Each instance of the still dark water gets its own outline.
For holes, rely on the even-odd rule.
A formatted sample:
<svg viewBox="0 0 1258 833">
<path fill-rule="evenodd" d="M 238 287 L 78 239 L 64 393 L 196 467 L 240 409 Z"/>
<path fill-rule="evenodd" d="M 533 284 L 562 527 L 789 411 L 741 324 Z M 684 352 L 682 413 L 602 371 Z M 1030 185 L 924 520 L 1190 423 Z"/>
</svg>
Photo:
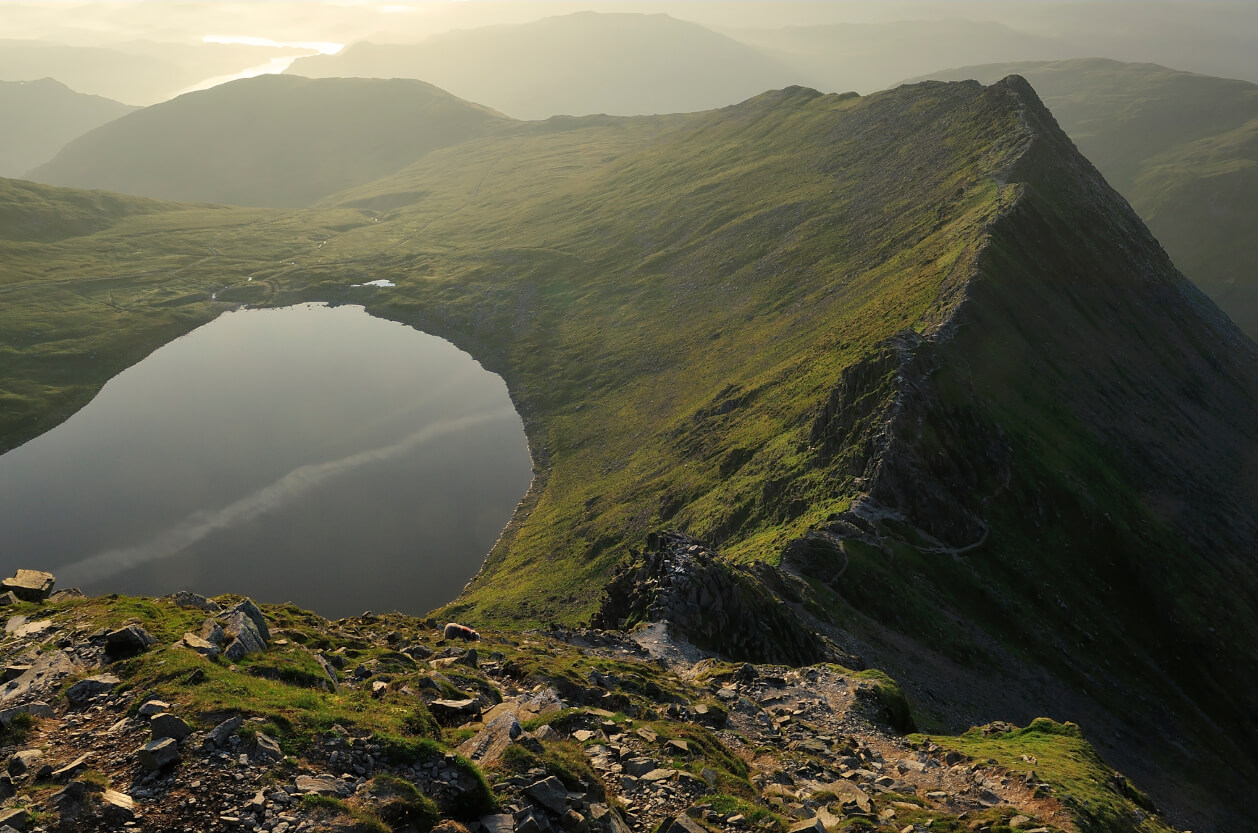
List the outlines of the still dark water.
<svg viewBox="0 0 1258 833">
<path fill-rule="evenodd" d="M 161 349 L 107 383 L 92 403 L 59 427 L 0 457 L 0 566 L 9 576 L 17 566 L 51 570 L 59 588 L 78 586 L 86 592 L 161 595 L 183 588 L 209 595 L 232 591 L 270 602 L 291 601 L 332 618 L 372 610 L 423 613 L 452 599 L 478 568 L 531 481 L 531 465 L 523 429 L 502 380 L 445 340 L 367 315 L 361 307 L 306 305 L 282 309 L 233 311 Z"/>
</svg>

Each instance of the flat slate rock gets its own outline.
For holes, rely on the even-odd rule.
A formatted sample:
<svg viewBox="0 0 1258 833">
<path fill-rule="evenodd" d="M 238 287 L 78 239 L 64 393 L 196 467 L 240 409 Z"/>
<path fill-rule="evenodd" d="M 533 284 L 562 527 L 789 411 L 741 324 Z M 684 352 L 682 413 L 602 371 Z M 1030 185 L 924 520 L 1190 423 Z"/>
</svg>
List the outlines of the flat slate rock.
<svg viewBox="0 0 1258 833">
<path fill-rule="evenodd" d="M 179 753 L 177 743 L 170 738 L 150 741 L 140 748 L 138 754 L 141 765 L 147 770 L 152 771 L 159 770 L 178 761 Z"/>
<path fill-rule="evenodd" d="M 343 797 L 349 794 L 350 790 L 349 786 L 341 779 L 328 776 L 317 776 L 299 775 L 295 780 L 295 785 L 299 793 L 314 794 L 328 796 L 339 796 Z"/>
<path fill-rule="evenodd" d="M 666 827 L 666 833 L 707 833 L 705 828 L 687 815 L 683 813 L 678 815 Z"/>
<path fill-rule="evenodd" d="M 80 772 L 86 765 L 91 754 L 90 752 L 82 755 L 70 763 L 54 770 L 51 774 L 52 779 L 59 782 L 68 781 Z"/>
<path fill-rule="evenodd" d="M 156 714 L 167 712 L 171 707 L 170 703 L 162 700 L 152 699 L 144 702 L 139 709 L 137 714 L 141 717 L 151 717 Z"/>
<path fill-rule="evenodd" d="M 54 711 L 47 703 L 36 701 L 0 710 L 0 724 L 8 727 L 18 715 L 27 714 L 37 717 L 54 717 Z"/>
<path fill-rule="evenodd" d="M 188 591 L 177 591 L 169 597 L 178 607 L 188 609 L 196 609 L 212 613 L 218 613 L 222 609 L 219 604 L 199 594 Z"/>
<path fill-rule="evenodd" d="M 524 791 L 530 798 L 558 815 L 565 813 L 568 793 L 562 782 L 556 776 L 550 776 L 527 787 Z"/>
<path fill-rule="evenodd" d="M 502 713 L 485 724 L 477 734 L 460 745 L 455 751 L 481 766 L 488 766 L 500 760 L 511 743 L 522 734 L 523 730 L 514 714 Z"/>
<path fill-rule="evenodd" d="M 486 833 L 515 833 L 515 821 L 513 815 L 509 814 L 494 814 L 480 817 L 479 822 L 484 829 Z"/>
<path fill-rule="evenodd" d="M 261 762 L 277 762 L 283 759 L 283 753 L 277 741 L 259 730 L 255 737 L 251 757 Z"/>
<path fill-rule="evenodd" d="M 153 739 L 170 738 L 181 740 L 192 733 L 192 728 L 181 718 L 176 715 L 166 712 L 153 715 L 150 721 L 150 725 Z"/>
<path fill-rule="evenodd" d="M 853 804 L 859 808 L 861 812 L 868 813 L 872 811 L 872 804 L 870 798 L 862 789 L 848 781 L 840 780 L 829 785 L 825 790 L 833 793 L 840 804 Z"/>
<path fill-rule="evenodd" d="M 796 823 L 788 829 L 788 833 L 826 833 L 826 830 L 820 818 L 814 817 Z"/>
<path fill-rule="evenodd" d="M 102 674 L 86 678 L 75 683 L 66 690 L 66 695 L 72 705 L 76 707 L 81 707 L 96 696 L 110 692 L 121 683 L 121 679 L 112 674 Z"/>
<path fill-rule="evenodd" d="M 20 599 L 24 601 L 37 602 L 45 600 L 51 593 L 55 582 L 55 577 L 49 572 L 25 569 L 17 569 L 15 576 L 0 581 L 0 589 L 11 592 Z"/>
<path fill-rule="evenodd" d="M 110 789 L 106 789 L 101 796 L 101 811 L 106 820 L 113 824 L 124 824 L 135 819 L 134 801 L 129 795 Z"/>
<path fill-rule="evenodd" d="M 225 720 L 219 724 L 206 735 L 206 742 L 220 747 L 226 746 L 229 740 L 243 724 L 243 717 L 240 715 L 235 715 Z"/>
<path fill-rule="evenodd" d="M 191 632 L 187 632 L 182 637 L 175 645 L 186 648 L 202 655 L 207 659 L 213 659 L 221 653 L 220 647 L 211 641 Z"/>
</svg>

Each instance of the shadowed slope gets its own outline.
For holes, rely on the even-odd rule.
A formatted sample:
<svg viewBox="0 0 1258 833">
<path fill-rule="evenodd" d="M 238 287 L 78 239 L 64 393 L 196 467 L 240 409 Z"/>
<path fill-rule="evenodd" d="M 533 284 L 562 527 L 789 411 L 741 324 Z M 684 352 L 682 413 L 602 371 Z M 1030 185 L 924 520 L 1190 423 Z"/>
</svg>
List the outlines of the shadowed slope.
<svg viewBox="0 0 1258 833">
<path fill-rule="evenodd" d="M 1258 240 L 1252 231 L 1258 224 L 1258 87 L 1252 83 L 1177 71 L 1150 64 L 1128 64 L 1105 60 L 1078 60 L 1047 63 L 995 64 L 940 71 L 927 76 L 943 80 L 976 79 L 987 84 L 1014 72 L 1024 75 L 1037 90 L 1071 138 L 1116 189 L 1128 199 L 1180 267 L 1252 337 L 1258 337 Z"/>
</svg>

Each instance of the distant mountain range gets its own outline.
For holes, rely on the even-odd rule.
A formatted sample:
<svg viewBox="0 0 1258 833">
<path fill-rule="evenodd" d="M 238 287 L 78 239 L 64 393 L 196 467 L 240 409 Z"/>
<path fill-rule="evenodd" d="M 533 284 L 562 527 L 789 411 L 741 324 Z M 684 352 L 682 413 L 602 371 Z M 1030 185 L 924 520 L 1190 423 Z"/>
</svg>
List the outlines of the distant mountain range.
<svg viewBox="0 0 1258 833">
<path fill-rule="evenodd" d="M 69 141 L 99 126 L 133 111 L 134 107 L 96 96 L 81 94 L 50 78 L 25 82 L 0 82 L 0 125 L 0 176 L 16 177 L 49 160 Z"/>
<path fill-rule="evenodd" d="M 248 68 L 263 65 L 278 56 L 307 54 L 311 50 L 212 43 L 168 43 L 141 41 L 102 47 L 74 46 L 33 41 L 0 39 L 0 81 L 25 81 L 53 78 L 80 93 L 102 96 L 132 105 L 147 105 L 166 100 L 199 83 L 217 76 L 232 75 Z"/>
<path fill-rule="evenodd" d="M 1068 135 L 1139 213 L 1180 268 L 1254 338 L 1258 339 L 1258 174 L 1258 84 L 1166 69 L 1160 66 L 1094 59 L 1055 62 L 982 65 L 932 72 L 928 77 L 943 80 L 975 79 L 989 84 L 1011 73 L 1023 74 L 1037 90 Z"/>
<path fill-rule="evenodd" d="M 81 136 L 45 165 L 29 172 L 28 177 L 49 184 L 108 190 L 170 200 L 276 206 L 307 206 L 320 198 L 399 170 L 431 150 L 487 134 L 510 120 L 482 106 L 463 101 L 422 81 L 403 79 L 309 79 L 290 76 L 267 75 L 226 84 L 142 109 Z"/>
<path fill-rule="evenodd" d="M 524 24 L 496 26 L 446 33 L 415 44 L 356 43 L 337 55 L 301 58 L 287 72 L 310 77 L 401 77 L 423 79 L 468 100 L 476 101 L 520 119 L 543 119 L 556 114 L 578 115 L 599 114 L 627 115 L 697 111 L 733 104 L 772 88 L 816 81 L 771 55 L 699 25 L 663 15 L 579 13 Z"/>
</svg>

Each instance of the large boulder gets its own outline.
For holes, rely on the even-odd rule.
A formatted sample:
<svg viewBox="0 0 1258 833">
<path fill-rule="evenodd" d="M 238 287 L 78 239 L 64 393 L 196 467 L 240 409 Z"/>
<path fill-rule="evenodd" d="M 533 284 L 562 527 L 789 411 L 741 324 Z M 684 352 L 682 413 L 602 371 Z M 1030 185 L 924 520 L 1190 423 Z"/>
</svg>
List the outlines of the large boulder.
<svg viewBox="0 0 1258 833">
<path fill-rule="evenodd" d="M 217 613 L 221 610 L 221 606 L 203 596 L 189 591 L 177 591 L 169 597 L 178 607 L 196 609 L 211 613 Z"/>
<path fill-rule="evenodd" d="M 165 738 L 158 740 L 152 740 L 142 746 L 138 751 L 138 755 L 141 766 L 147 771 L 156 771 L 180 761 L 179 750 L 176 741 L 171 738 Z"/>
<path fill-rule="evenodd" d="M 66 691 L 67 698 L 74 707 L 80 707 L 99 695 L 108 693 L 121 683 L 121 679 L 112 674 L 102 674 L 85 678 L 71 685 Z"/>
<path fill-rule="evenodd" d="M 172 738 L 178 742 L 192 733 L 192 729 L 182 718 L 166 712 L 153 715 L 150 722 L 153 739 Z"/>
<path fill-rule="evenodd" d="M 273 763 L 282 760 L 284 756 L 278 742 L 265 733 L 257 731 L 250 754 L 254 760 L 265 763 Z"/>
<path fill-rule="evenodd" d="M 157 639 L 137 624 L 130 624 L 109 632 L 105 636 L 105 652 L 112 657 L 128 657 L 139 653 L 157 643 Z"/>
<path fill-rule="evenodd" d="M 43 571 L 23 569 L 17 569 L 15 576 L 0 581 L 0 589 L 11 592 L 23 601 L 38 602 L 45 600 L 51 593 L 56 580 L 52 573 Z"/>
<path fill-rule="evenodd" d="M 238 661 L 248 654 L 265 651 L 270 638 L 269 628 L 261 611 L 251 600 L 245 600 L 219 615 L 218 619 L 226 636 L 230 639 L 223 651 L 223 655 L 230 661 Z"/>
<path fill-rule="evenodd" d="M 511 743 L 522 734 L 523 730 L 515 714 L 506 711 L 488 721 L 478 734 L 467 740 L 457 748 L 457 752 L 482 767 L 492 766 L 500 760 Z"/>
</svg>

